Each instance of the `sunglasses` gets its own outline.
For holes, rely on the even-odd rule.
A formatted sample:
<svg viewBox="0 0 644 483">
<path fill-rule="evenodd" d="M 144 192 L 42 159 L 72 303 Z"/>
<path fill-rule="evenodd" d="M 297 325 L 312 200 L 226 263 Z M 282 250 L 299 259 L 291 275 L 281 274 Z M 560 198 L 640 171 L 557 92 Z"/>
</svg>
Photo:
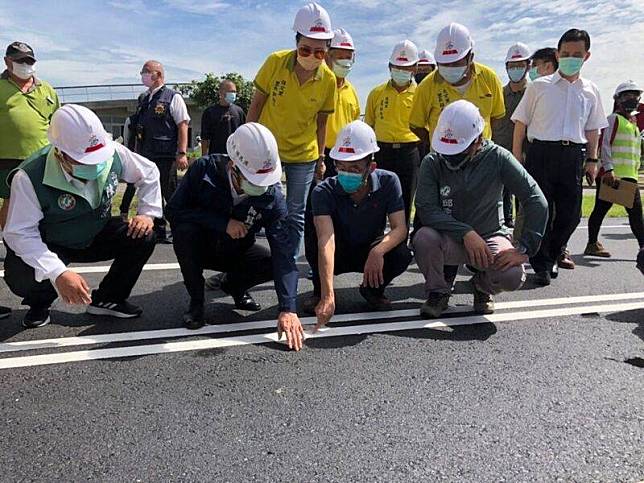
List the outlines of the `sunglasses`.
<svg viewBox="0 0 644 483">
<path fill-rule="evenodd" d="M 308 57 L 312 55 L 317 59 L 322 60 L 325 58 L 326 53 L 326 49 L 315 49 L 315 50 L 308 46 L 300 46 L 297 48 L 298 54 L 302 57 Z"/>
</svg>

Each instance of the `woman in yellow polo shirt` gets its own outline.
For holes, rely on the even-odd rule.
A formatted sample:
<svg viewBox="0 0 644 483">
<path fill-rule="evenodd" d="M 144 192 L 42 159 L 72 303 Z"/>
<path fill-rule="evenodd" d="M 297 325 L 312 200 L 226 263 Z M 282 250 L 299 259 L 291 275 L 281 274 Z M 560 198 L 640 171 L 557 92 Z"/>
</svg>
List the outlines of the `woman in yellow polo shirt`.
<svg viewBox="0 0 644 483">
<path fill-rule="evenodd" d="M 328 13 L 316 3 L 309 3 L 298 11 L 293 28 L 296 32 L 296 49 L 274 52 L 267 59 L 257 74 L 254 83 L 256 88 L 247 117 L 247 122 L 258 122 L 268 127 L 276 138 L 286 177 L 288 217 L 297 233 L 297 244 L 301 245 L 304 229 L 304 218 L 308 192 L 315 175 L 322 178 L 324 167 L 324 154 L 327 118 L 334 110 L 336 102 L 336 81 L 332 72 L 324 62 L 333 34 Z"/>
<path fill-rule="evenodd" d="M 418 137 L 409 129 L 409 119 L 416 87 L 413 77 L 416 73 L 418 60 L 418 50 L 415 44 L 407 39 L 395 45 L 389 63 L 389 67 L 391 79 L 373 89 L 368 96 L 364 121 L 374 129 L 380 151 L 375 154 L 378 168 L 394 172 L 399 178 L 403 194 L 406 222 L 410 224 L 410 211 L 416 188 L 420 159 Z"/>
</svg>

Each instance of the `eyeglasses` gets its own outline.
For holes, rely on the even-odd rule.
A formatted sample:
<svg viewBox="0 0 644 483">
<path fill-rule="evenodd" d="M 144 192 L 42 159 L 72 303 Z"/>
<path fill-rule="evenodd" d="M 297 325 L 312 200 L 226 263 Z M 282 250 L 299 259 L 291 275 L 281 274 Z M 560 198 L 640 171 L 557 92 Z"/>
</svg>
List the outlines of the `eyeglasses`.
<svg viewBox="0 0 644 483">
<path fill-rule="evenodd" d="M 34 59 L 28 58 L 22 58 L 20 59 L 12 59 L 12 62 L 19 64 L 23 64 L 34 65 L 36 61 Z"/>
<path fill-rule="evenodd" d="M 326 57 L 326 49 L 313 49 L 308 46 L 304 45 L 297 48 L 298 54 L 302 57 L 308 57 L 312 55 L 317 59 L 322 60 Z"/>
</svg>

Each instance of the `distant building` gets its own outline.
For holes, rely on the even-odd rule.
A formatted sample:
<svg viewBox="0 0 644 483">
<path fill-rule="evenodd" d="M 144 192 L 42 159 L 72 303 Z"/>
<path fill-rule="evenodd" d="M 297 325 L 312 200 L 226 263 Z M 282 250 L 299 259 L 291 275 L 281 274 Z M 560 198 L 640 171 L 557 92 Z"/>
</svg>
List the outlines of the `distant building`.
<svg viewBox="0 0 644 483">
<path fill-rule="evenodd" d="M 85 106 L 96 113 L 104 125 L 106 130 L 112 133 L 115 140 L 122 135 L 125 121 L 127 117 L 135 113 L 139 94 L 146 89 L 140 84 L 112 84 L 107 85 L 69 86 L 55 88 L 62 103 L 73 103 Z M 203 110 L 192 101 L 184 96 L 191 119 L 189 131 L 189 146 L 196 146 L 195 138 L 200 135 L 200 127 Z M 188 85 L 188 83 L 167 83 L 168 87 L 175 89 L 179 86 Z"/>
</svg>

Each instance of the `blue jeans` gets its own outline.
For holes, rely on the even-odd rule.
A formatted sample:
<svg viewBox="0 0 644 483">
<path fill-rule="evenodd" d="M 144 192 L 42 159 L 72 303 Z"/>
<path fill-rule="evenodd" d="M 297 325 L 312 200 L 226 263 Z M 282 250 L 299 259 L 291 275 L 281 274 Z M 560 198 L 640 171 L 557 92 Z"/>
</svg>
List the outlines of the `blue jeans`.
<svg viewBox="0 0 644 483">
<path fill-rule="evenodd" d="M 314 177 L 316 165 L 316 161 L 301 163 L 284 163 L 283 166 L 286 177 L 286 199 L 288 214 L 288 218 L 295 233 L 298 250 L 296 255 L 299 255 L 302 244 L 304 231 L 305 215 L 308 193 Z"/>
</svg>

